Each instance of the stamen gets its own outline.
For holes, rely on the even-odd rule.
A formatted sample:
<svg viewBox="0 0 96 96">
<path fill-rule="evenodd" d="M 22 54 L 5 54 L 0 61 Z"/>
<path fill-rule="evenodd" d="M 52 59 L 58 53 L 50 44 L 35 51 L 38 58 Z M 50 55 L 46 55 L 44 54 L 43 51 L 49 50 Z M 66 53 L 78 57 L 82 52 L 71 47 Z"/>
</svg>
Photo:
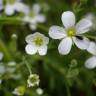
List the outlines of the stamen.
<svg viewBox="0 0 96 96">
<path fill-rule="evenodd" d="M 43 39 L 41 37 L 37 37 L 34 41 L 37 46 L 41 46 L 43 43 Z"/>
<path fill-rule="evenodd" d="M 72 27 L 72 28 L 67 29 L 67 32 L 68 36 L 72 37 L 73 36 L 77 33 L 76 32 L 75 28 Z"/>
</svg>

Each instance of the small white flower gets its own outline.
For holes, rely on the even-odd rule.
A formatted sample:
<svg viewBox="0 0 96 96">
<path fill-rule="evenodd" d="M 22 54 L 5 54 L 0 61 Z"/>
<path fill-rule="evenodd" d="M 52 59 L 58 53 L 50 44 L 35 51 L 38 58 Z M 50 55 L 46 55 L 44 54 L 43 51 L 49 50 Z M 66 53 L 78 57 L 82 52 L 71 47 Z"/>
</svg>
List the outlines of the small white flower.
<svg viewBox="0 0 96 96">
<path fill-rule="evenodd" d="M 38 23 L 42 23 L 45 22 L 45 16 L 42 14 L 40 14 L 40 9 L 41 11 L 40 5 L 36 4 L 34 4 L 32 8 L 32 10 L 30 10 L 29 14 L 26 14 L 26 15 L 23 19 L 24 22 L 29 23 L 29 27 L 33 30 L 36 30 L 37 26 Z"/>
<path fill-rule="evenodd" d="M 43 94 L 43 90 L 41 88 L 37 88 L 36 91 L 36 92 L 38 95 L 42 95 Z"/>
<path fill-rule="evenodd" d="M 94 56 L 90 57 L 87 61 L 86 59 L 85 66 L 86 68 L 91 69 L 96 68 L 96 56 Z"/>
<path fill-rule="evenodd" d="M 91 20 L 84 19 L 84 18 L 81 20 L 76 24 L 75 23 L 76 19 L 75 21 L 75 16 L 73 12 L 67 11 L 66 13 L 65 11 L 62 15 L 62 21 L 65 28 L 57 26 L 52 26 L 49 30 L 49 36 L 54 39 L 62 39 L 61 43 L 59 45 L 58 49 L 60 54 L 65 55 L 66 55 L 70 52 L 72 45 L 72 44 L 76 43 L 74 44 L 79 48 L 83 50 L 87 49 L 87 48 L 89 45 L 89 41 L 85 36 L 84 38 L 83 33 L 85 33 L 89 31 L 91 26 L 92 26 L 92 24 Z"/>
<path fill-rule="evenodd" d="M 39 78 L 40 77 L 36 74 L 30 74 L 27 81 L 28 85 L 28 87 L 31 87 L 38 86 L 40 81 Z"/>
<path fill-rule="evenodd" d="M 88 48 L 87 47 L 87 51 L 93 55 L 96 55 L 96 42 L 90 42 L 90 44 Z"/>
<path fill-rule="evenodd" d="M 49 42 L 49 38 L 44 36 L 43 34 L 36 32 L 36 33 L 28 35 L 26 38 L 26 42 L 28 43 L 26 47 L 25 48 L 26 53 L 30 55 L 32 55 L 38 53 L 41 55 L 46 55 L 47 53 L 47 45 Z"/>
<path fill-rule="evenodd" d="M 8 15 L 12 15 L 16 12 L 15 11 L 19 12 L 23 12 L 25 14 L 29 13 L 29 7 L 23 3 L 22 4 L 21 0 L 9 0 L 5 1 L 7 2 L 5 6 L 5 13 Z M 18 8 L 18 6 L 19 6 L 19 7 Z"/>
<path fill-rule="evenodd" d="M 15 88 L 13 92 L 11 92 L 15 95 L 20 96 L 24 95 L 25 91 L 25 87 L 24 86 L 20 86 L 16 88 Z"/>
</svg>

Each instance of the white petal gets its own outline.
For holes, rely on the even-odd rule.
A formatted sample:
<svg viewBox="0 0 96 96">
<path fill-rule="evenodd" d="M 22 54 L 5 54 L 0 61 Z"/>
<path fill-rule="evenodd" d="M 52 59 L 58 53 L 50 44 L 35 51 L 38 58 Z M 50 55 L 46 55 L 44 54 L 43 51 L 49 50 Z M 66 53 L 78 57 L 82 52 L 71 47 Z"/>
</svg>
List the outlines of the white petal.
<svg viewBox="0 0 96 96">
<path fill-rule="evenodd" d="M 34 17 L 30 17 L 29 20 L 30 20 L 29 23 L 33 24 L 37 24 L 38 22 L 36 16 Z"/>
<path fill-rule="evenodd" d="M 38 22 L 42 23 L 45 22 L 46 19 L 44 15 L 42 14 L 40 15 L 38 15 L 35 17 L 37 21 Z"/>
<path fill-rule="evenodd" d="M 96 43 L 94 42 L 90 42 L 90 44 L 87 50 L 89 52 L 94 55 L 96 55 Z"/>
<path fill-rule="evenodd" d="M 73 37 L 73 40 L 77 47 L 83 50 L 88 48 L 89 46 L 90 41 L 86 38 L 84 38 L 86 37 L 82 38 L 82 40 L 76 37 Z"/>
<path fill-rule="evenodd" d="M 61 39 L 65 37 L 66 35 L 64 28 L 57 26 L 52 26 L 49 30 L 49 36 L 54 39 Z"/>
<path fill-rule="evenodd" d="M 36 54 L 37 50 L 36 46 L 29 44 L 27 46 L 26 44 L 25 50 L 27 54 L 31 55 Z"/>
<path fill-rule="evenodd" d="M 46 55 L 47 53 L 47 45 L 43 46 L 41 46 L 38 50 L 39 54 L 42 55 Z"/>
<path fill-rule="evenodd" d="M 96 56 L 94 56 L 90 58 L 85 62 L 85 67 L 89 69 L 92 69 L 96 67 Z"/>
<path fill-rule="evenodd" d="M 24 16 L 22 19 L 22 21 L 25 22 L 29 23 L 30 21 L 30 19 L 28 15 Z"/>
<path fill-rule="evenodd" d="M 44 43 L 45 45 L 49 43 L 49 38 L 44 36 L 43 41 L 44 39 Z"/>
<path fill-rule="evenodd" d="M 30 29 L 34 31 L 35 30 L 37 29 L 37 24 L 29 24 Z"/>
<path fill-rule="evenodd" d="M 37 32 L 33 34 L 28 34 L 30 35 L 26 36 L 25 41 L 30 44 L 32 44 L 34 41 L 33 42 L 34 38 L 37 38 L 35 37 L 41 34 Z"/>
<path fill-rule="evenodd" d="M 74 13 L 70 11 L 67 11 L 63 13 L 62 16 L 62 20 L 63 24 L 66 28 L 73 27 L 75 24 L 75 17 Z"/>
<path fill-rule="evenodd" d="M 70 51 L 72 46 L 72 39 L 68 37 L 67 37 L 65 38 L 61 41 L 61 42 L 58 47 L 59 53 L 63 55 L 67 55 Z"/>
<path fill-rule="evenodd" d="M 38 14 L 39 13 L 41 9 L 39 4 L 34 4 L 32 9 L 35 14 Z"/>
<path fill-rule="evenodd" d="M 91 20 L 83 19 L 79 21 L 76 25 L 77 34 L 81 34 L 89 31 L 92 25 L 92 24 Z"/>
<path fill-rule="evenodd" d="M 42 38 L 44 41 L 44 45 L 49 43 L 49 38 L 42 34 L 38 32 L 33 33 L 35 34 L 28 34 L 30 35 L 26 36 L 25 41 L 29 44 L 33 44 L 34 43 L 34 39 L 36 39 L 38 37 Z"/>
<path fill-rule="evenodd" d="M 15 10 L 18 12 L 22 12 L 26 14 L 30 13 L 29 12 L 29 7 L 26 5 L 20 2 L 16 2 L 15 5 Z M 18 6 L 19 6 L 19 7 L 18 8 Z"/>
<path fill-rule="evenodd" d="M 5 13 L 8 15 L 13 15 L 15 11 L 15 7 L 16 6 L 12 5 L 7 4 L 5 8 Z"/>
</svg>

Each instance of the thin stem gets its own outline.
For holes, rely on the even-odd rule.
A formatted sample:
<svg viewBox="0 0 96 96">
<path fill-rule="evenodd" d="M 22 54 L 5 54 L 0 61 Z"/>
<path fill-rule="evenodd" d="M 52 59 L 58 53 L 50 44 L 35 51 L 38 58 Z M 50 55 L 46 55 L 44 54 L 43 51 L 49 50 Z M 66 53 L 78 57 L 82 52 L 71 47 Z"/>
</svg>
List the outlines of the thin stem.
<svg viewBox="0 0 96 96">
<path fill-rule="evenodd" d="M 65 84 L 66 88 L 67 96 L 71 96 L 70 90 L 66 82 Z"/>
<path fill-rule="evenodd" d="M 21 24 L 22 22 L 22 19 L 18 17 L 0 17 L 0 21 L 4 21 L 2 22 L 1 23 L 1 24 Z M 39 24 L 38 23 L 38 27 L 43 30 L 47 32 L 48 30 L 49 29 L 44 26 Z M 6 21 L 10 21 L 11 22 L 6 22 Z M 16 23 L 14 23 L 14 22 L 15 22 Z M 20 22 L 21 22 L 21 23 L 20 23 Z"/>
<path fill-rule="evenodd" d="M 47 29 L 46 27 L 39 24 L 38 27 L 43 30 L 47 32 L 48 31 L 48 27 Z"/>
<path fill-rule="evenodd" d="M 24 63 L 25 63 L 28 70 L 31 75 L 32 73 L 32 72 L 28 62 L 25 60 L 25 57 L 24 59 Z"/>
<path fill-rule="evenodd" d="M 91 39 L 92 39 L 96 40 L 96 36 L 86 35 L 85 36 L 87 37 Z"/>
<path fill-rule="evenodd" d="M 4 42 L 0 39 L 0 49 L 4 54 L 6 58 L 8 61 L 12 59 L 11 55 Z"/>
<path fill-rule="evenodd" d="M 0 21 L 21 21 L 21 18 L 17 17 L 0 17 Z"/>
</svg>

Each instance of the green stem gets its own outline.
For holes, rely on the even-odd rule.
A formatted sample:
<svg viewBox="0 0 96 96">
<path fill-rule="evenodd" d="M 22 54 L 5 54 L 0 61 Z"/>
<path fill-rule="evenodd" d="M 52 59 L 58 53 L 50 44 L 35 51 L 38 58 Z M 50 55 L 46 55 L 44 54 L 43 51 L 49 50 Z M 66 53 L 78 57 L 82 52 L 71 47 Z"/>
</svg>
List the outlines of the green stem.
<svg viewBox="0 0 96 96">
<path fill-rule="evenodd" d="M 47 32 L 48 31 L 48 27 L 47 29 L 46 27 L 39 24 L 38 27 L 43 30 Z"/>
<path fill-rule="evenodd" d="M 14 25 L 18 24 L 22 24 L 19 22 L 21 22 L 21 18 L 17 17 L 0 17 L 0 24 L 16 24 Z"/>
<path fill-rule="evenodd" d="M 65 84 L 66 88 L 67 96 L 71 96 L 70 90 L 66 82 Z"/>
<path fill-rule="evenodd" d="M 22 24 L 20 22 L 22 22 L 21 18 L 18 17 L 0 17 L 0 20 L 1 22 L 0 22 L 1 24 Z M 38 26 L 41 29 L 47 32 L 48 31 L 48 28 L 46 28 L 45 26 L 38 24 Z M 7 22 L 7 21 L 10 21 L 10 22 Z M 2 22 L 2 21 L 4 21 Z M 14 23 L 15 22 L 15 23 Z"/>
<path fill-rule="evenodd" d="M 86 35 L 85 34 L 86 37 L 92 39 L 96 40 L 96 36 Z"/>
<path fill-rule="evenodd" d="M 31 75 L 32 73 L 32 72 L 28 62 L 24 59 L 24 63 L 25 63 L 28 70 Z"/>
<path fill-rule="evenodd" d="M 0 40 L 0 49 L 4 54 L 5 56 L 8 61 L 12 59 L 12 58 L 9 51 L 8 51 L 6 46 L 2 40 Z"/>
<path fill-rule="evenodd" d="M 21 18 L 17 17 L 0 17 L 0 21 L 21 21 Z"/>
</svg>

